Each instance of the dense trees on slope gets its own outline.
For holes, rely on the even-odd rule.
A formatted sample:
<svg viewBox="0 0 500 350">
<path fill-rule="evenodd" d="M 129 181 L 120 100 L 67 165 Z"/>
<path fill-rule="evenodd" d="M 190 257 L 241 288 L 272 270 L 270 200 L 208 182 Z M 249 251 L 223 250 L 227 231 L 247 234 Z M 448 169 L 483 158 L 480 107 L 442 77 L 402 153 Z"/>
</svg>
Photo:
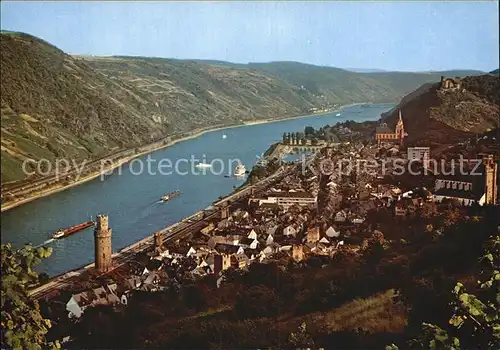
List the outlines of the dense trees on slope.
<svg viewBox="0 0 500 350">
<path fill-rule="evenodd" d="M 500 236 L 497 234 L 489 239 L 485 244 L 486 248 L 484 255 L 479 259 L 479 264 L 484 267 L 480 273 L 481 280 L 476 281 L 478 285 L 472 287 L 477 291 L 473 294 L 467 291 L 463 283 L 458 282 L 450 293 L 444 293 L 442 289 L 433 288 L 433 293 L 437 291 L 443 294 L 438 297 L 442 299 L 440 303 L 434 305 L 438 307 L 432 309 L 433 313 L 445 318 L 436 324 L 426 322 L 422 323 L 420 332 L 417 332 L 416 338 L 409 340 L 407 346 L 414 349 L 450 349 L 457 350 L 461 348 L 495 349 L 500 347 L 500 291 L 499 287 L 500 277 Z M 385 348 L 388 350 L 398 350 L 397 346 L 393 344 Z M 449 315 L 451 310 L 451 316 L 447 321 L 445 315 Z M 426 312 L 420 308 L 421 313 Z M 414 308 L 419 306 L 413 304 Z M 444 301 L 450 299 L 448 303 Z"/>
<path fill-rule="evenodd" d="M 2 278 L 1 299 L 1 334 L 2 348 L 11 349 L 40 349 L 49 346 L 46 342 L 45 336 L 51 326 L 51 322 L 41 316 L 39 306 L 37 301 L 30 298 L 28 294 L 28 288 L 34 286 L 38 283 L 38 276 L 33 267 L 51 254 L 51 249 L 39 248 L 35 249 L 30 246 L 27 246 L 17 251 L 12 248 L 9 244 L 1 245 L 1 274 Z M 55 344 L 50 344 L 50 346 L 55 346 Z"/>
<path fill-rule="evenodd" d="M 453 337 L 458 338 L 462 348 L 470 348 L 475 343 L 487 345 L 492 340 L 497 320 L 476 314 L 485 312 L 490 317 L 494 317 L 495 289 L 498 282 L 491 279 L 498 267 L 484 265 L 492 257 L 497 265 L 498 245 L 489 246 L 490 252 L 478 263 L 484 253 L 484 243 L 495 233 L 500 222 L 494 208 L 463 208 L 459 217 L 447 215 L 455 210 L 453 203 L 447 203 L 433 211 L 417 212 L 418 221 L 411 219 L 395 224 L 394 220 L 380 225 L 381 234 L 367 235 L 368 244 L 360 255 L 345 252 L 330 260 L 298 264 L 287 261 L 278 261 L 267 264 L 253 264 L 247 273 L 230 271 L 220 288 L 215 288 L 215 280 L 210 277 L 183 288 L 179 292 L 141 293 L 131 298 L 128 307 L 121 313 L 98 312 L 85 315 L 83 325 L 91 325 L 92 332 L 110 326 L 104 338 L 95 333 L 89 335 L 86 329 L 75 329 L 75 347 L 94 347 L 229 348 L 291 348 L 311 346 L 339 349 L 383 348 L 392 342 L 406 349 L 409 340 L 416 339 L 422 342 L 433 340 L 422 335 L 435 334 L 440 340 L 447 336 L 453 345 Z M 491 281 L 491 288 L 481 289 L 476 280 Z M 465 321 L 459 330 L 447 323 L 452 319 L 455 324 Z M 471 315 L 482 324 L 475 329 Z M 426 333 L 422 332 L 422 323 L 437 326 L 427 326 Z M 455 289 L 458 280 L 464 285 Z M 442 222 L 448 217 L 447 227 Z M 482 277 L 481 270 L 489 273 Z M 418 348 L 418 342 L 410 346 Z"/>
<path fill-rule="evenodd" d="M 136 293 L 129 301 L 128 307 L 117 313 L 108 307 L 90 308 L 76 326 L 72 325 L 65 331 L 57 324 L 54 334 L 71 334 L 76 340 L 75 347 L 195 347 L 199 348 L 258 347 L 288 347 L 324 346 L 331 344 L 343 349 L 364 347 L 379 348 L 392 343 L 411 348 L 469 348 L 473 347 L 494 348 L 498 342 L 498 293 L 500 242 L 497 231 L 500 222 L 494 208 L 462 208 L 460 216 L 450 215 L 456 211 L 453 203 L 444 204 L 436 211 L 416 212 L 416 216 L 425 222 L 418 224 L 419 232 L 413 231 L 414 221 L 406 221 L 407 232 L 398 234 L 402 241 L 397 240 L 394 232 L 381 225 L 381 232 L 367 237 L 368 243 L 361 255 L 338 254 L 333 260 L 298 264 L 282 261 L 266 264 L 253 264 L 247 273 L 230 272 L 220 288 L 216 288 L 212 277 L 184 286 L 180 290 L 156 293 Z M 6 244 L 2 249 L 2 348 L 47 348 L 46 336 L 51 324 L 40 314 L 38 303 L 28 298 L 27 289 L 40 281 L 32 268 L 51 251 L 29 247 L 16 251 Z M 361 297 L 352 311 L 356 310 L 356 322 L 343 306 Z M 385 291 L 396 290 L 394 302 Z M 316 320 L 333 319 L 323 326 Z M 405 330 L 396 332 L 397 327 Z"/>
<path fill-rule="evenodd" d="M 250 120 L 271 119 L 305 114 L 314 107 L 321 108 L 356 102 L 394 102 L 424 83 L 440 81 L 440 74 L 390 73 L 359 74 L 332 67 L 321 67 L 291 62 L 239 65 L 225 63 L 138 57 L 80 57 L 68 55 L 46 42 L 26 34 L 1 32 L 0 37 L 1 61 L 2 66 L 1 87 L 2 140 L 6 141 L 2 153 L 2 181 L 18 180 L 24 176 L 19 170 L 24 157 L 53 159 L 61 156 L 80 159 L 94 158 L 112 153 L 118 148 L 131 148 L 170 136 L 174 137 L 191 130 L 205 127 L 235 124 Z M 448 74 L 459 75 L 478 73 L 461 71 Z"/>
</svg>

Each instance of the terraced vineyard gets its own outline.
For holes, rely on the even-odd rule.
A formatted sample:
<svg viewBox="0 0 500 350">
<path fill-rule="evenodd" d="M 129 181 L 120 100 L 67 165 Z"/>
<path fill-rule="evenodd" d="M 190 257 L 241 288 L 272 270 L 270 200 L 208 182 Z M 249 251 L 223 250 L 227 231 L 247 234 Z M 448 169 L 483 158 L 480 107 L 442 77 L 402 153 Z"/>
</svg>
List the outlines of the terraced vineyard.
<svg viewBox="0 0 500 350">
<path fill-rule="evenodd" d="M 231 125 L 256 120 L 272 119 L 309 114 L 312 108 L 325 108 L 356 102 L 394 102 L 422 84 L 439 80 L 440 73 L 356 73 L 332 67 L 320 67 L 292 62 L 279 62 L 260 64 L 233 64 L 225 62 L 137 57 L 93 57 L 71 56 L 44 41 L 26 34 L 3 31 L 0 36 L 1 62 L 1 121 L 2 183 L 26 179 L 20 167 L 26 158 L 55 160 L 62 157 L 76 160 L 95 159 L 122 149 L 132 148 L 197 129 L 217 125 Z M 473 71 L 452 72 L 455 75 L 478 74 Z"/>
</svg>

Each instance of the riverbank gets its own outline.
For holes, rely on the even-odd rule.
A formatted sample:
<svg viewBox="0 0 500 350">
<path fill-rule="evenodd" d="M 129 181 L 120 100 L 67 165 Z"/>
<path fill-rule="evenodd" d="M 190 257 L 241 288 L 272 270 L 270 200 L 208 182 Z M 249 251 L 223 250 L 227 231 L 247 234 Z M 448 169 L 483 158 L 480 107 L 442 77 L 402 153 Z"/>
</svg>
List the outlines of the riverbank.
<svg viewBox="0 0 500 350">
<path fill-rule="evenodd" d="M 201 128 L 187 133 L 187 135 L 171 141 L 167 143 L 158 144 L 158 142 L 151 145 L 158 145 L 154 147 L 143 146 L 144 150 L 135 154 L 121 158 L 111 165 L 102 170 L 101 169 L 71 183 L 63 185 L 62 184 L 39 190 L 35 190 L 25 198 L 15 201 L 9 202 L 2 204 L 0 212 L 3 212 L 30 202 L 65 190 L 82 184 L 95 179 L 109 172 L 134 159 L 174 145 L 178 143 L 197 138 L 207 133 L 222 130 L 261 124 L 266 124 L 298 119 L 323 116 L 338 112 L 345 108 L 364 103 L 354 103 L 352 104 L 344 105 L 330 111 L 299 116 L 288 117 L 277 119 L 273 119 L 259 120 L 235 124 L 223 125 L 212 127 Z"/>
<path fill-rule="evenodd" d="M 293 120 L 298 119 L 309 118 L 319 116 L 329 115 L 330 114 L 339 112 L 344 109 L 353 106 L 366 104 L 366 102 L 356 102 L 358 103 L 346 104 L 348 105 L 343 105 L 335 109 L 329 110 L 324 112 L 320 112 L 307 115 L 288 117 L 280 119 L 276 119 L 268 120 L 270 119 L 263 120 L 259 120 L 248 122 L 244 122 L 244 126 L 257 125 L 261 124 L 265 124 L 283 121 L 288 120 Z"/>
</svg>

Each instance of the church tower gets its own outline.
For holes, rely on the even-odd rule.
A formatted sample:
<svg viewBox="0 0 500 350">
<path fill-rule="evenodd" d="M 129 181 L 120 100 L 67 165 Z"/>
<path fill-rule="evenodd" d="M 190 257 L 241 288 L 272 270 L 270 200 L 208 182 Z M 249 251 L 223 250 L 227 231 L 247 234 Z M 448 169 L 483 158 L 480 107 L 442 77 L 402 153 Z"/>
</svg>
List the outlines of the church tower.
<svg viewBox="0 0 500 350">
<path fill-rule="evenodd" d="M 401 109 L 399 109 L 399 118 L 396 125 L 396 129 L 395 132 L 397 136 L 396 136 L 399 141 L 400 145 L 402 145 L 405 134 L 404 125 L 402 118 L 401 111 Z"/>
</svg>

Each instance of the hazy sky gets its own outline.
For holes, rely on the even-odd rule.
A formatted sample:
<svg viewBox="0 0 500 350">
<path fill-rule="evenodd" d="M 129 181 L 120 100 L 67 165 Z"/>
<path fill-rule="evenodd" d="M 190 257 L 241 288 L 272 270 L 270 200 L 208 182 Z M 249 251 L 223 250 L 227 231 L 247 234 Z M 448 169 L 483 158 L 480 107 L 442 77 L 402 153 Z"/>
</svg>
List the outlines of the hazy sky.
<svg viewBox="0 0 500 350">
<path fill-rule="evenodd" d="M 497 1 L 476 2 L 231 2 L 7 2 L 1 1 L 1 29 L 26 32 L 42 38 L 71 54 L 156 56 L 160 57 L 213 59 L 240 62 L 294 61 L 346 68 L 376 68 L 390 70 L 440 70 L 458 68 L 489 70 L 499 67 L 499 22 Z"/>
</svg>

